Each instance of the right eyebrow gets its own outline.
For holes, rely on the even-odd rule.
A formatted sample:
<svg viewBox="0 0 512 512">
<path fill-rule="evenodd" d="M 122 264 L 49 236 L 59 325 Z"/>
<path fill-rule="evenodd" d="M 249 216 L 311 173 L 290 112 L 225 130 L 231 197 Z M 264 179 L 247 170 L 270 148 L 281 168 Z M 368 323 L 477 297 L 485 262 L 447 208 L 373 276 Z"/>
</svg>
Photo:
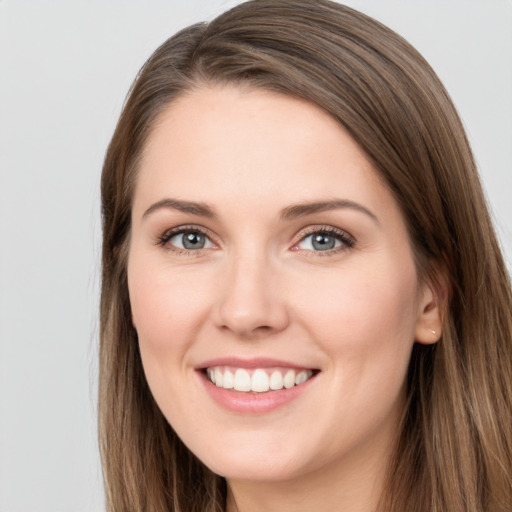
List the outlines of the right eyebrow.
<svg viewBox="0 0 512 512">
<path fill-rule="evenodd" d="M 142 218 L 145 218 L 152 213 L 160 209 L 172 209 L 187 213 L 210 218 L 215 217 L 215 215 L 211 207 L 204 203 L 186 201 L 170 198 L 165 198 L 153 204 L 143 212 Z"/>
</svg>

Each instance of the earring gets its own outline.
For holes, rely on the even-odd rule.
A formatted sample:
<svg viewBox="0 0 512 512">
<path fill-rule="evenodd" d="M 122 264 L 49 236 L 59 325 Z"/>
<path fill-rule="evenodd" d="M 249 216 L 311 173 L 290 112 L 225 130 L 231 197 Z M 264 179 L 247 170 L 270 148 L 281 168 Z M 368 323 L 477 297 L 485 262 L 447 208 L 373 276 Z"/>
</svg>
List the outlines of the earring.
<svg viewBox="0 0 512 512">
<path fill-rule="evenodd" d="M 431 331 L 434 336 L 436 335 L 436 332 L 433 328 Z"/>
</svg>

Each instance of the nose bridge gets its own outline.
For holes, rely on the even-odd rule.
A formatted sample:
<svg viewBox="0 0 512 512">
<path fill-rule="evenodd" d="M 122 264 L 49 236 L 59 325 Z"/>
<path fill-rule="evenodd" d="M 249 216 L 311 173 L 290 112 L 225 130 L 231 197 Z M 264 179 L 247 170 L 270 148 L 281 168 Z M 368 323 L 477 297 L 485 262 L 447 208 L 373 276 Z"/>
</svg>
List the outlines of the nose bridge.
<svg viewBox="0 0 512 512">
<path fill-rule="evenodd" d="M 217 322 L 220 327 L 231 331 L 240 337 L 252 337 L 266 333 L 270 334 L 282 330 L 288 324 L 288 316 L 283 295 L 276 279 L 276 267 L 267 251 L 249 245 L 248 247 L 240 248 L 232 253 L 227 259 L 225 275 L 221 278 L 224 282 L 220 285 L 221 291 L 217 308 Z"/>
</svg>

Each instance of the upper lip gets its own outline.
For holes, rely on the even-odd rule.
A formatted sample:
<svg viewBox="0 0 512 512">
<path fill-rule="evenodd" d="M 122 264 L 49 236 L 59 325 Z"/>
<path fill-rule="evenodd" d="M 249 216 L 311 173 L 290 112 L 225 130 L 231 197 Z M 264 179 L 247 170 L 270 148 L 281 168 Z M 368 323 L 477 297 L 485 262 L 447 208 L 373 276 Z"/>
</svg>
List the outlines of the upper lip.
<svg viewBox="0 0 512 512">
<path fill-rule="evenodd" d="M 258 368 L 285 367 L 296 369 L 316 369 L 311 366 L 278 359 L 261 357 L 259 358 L 252 358 L 248 359 L 236 357 L 223 357 L 209 360 L 203 362 L 196 367 L 197 370 L 203 370 L 207 368 L 223 366 L 229 366 L 239 368 L 245 368 L 249 369 Z"/>
</svg>

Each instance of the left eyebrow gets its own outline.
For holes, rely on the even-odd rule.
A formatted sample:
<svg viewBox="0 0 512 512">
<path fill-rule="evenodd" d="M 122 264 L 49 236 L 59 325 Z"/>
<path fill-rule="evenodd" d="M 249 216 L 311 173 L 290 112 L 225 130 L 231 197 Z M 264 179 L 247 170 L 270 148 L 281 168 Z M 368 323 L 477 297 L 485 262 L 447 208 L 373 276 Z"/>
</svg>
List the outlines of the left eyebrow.
<svg viewBox="0 0 512 512">
<path fill-rule="evenodd" d="M 153 204 L 143 213 L 142 217 L 144 218 L 156 211 L 162 209 L 172 209 L 191 214 L 211 218 L 215 216 L 214 212 L 210 206 L 204 203 L 186 201 L 170 198 L 165 198 Z"/>
<path fill-rule="evenodd" d="M 287 207 L 282 210 L 280 215 L 283 220 L 291 220 L 300 217 L 320 212 L 339 209 L 351 209 L 362 213 L 368 216 L 379 225 L 381 225 L 376 215 L 366 207 L 353 201 L 344 199 L 335 199 L 331 200 L 311 202 L 292 205 Z"/>
</svg>

